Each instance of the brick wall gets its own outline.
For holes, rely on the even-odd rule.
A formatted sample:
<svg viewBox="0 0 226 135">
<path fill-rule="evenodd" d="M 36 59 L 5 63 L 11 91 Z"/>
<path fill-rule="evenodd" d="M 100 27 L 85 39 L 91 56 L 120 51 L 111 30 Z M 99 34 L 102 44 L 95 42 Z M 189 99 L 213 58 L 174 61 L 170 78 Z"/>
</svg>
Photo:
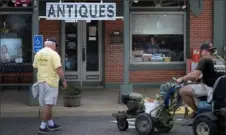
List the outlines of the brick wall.
<svg viewBox="0 0 226 135">
<path fill-rule="evenodd" d="M 212 0 L 204 0 L 203 3 L 204 1 L 203 9 L 202 13 L 198 16 L 194 16 L 192 12 L 190 12 L 190 50 L 192 53 L 192 49 L 195 48 L 199 48 L 200 45 L 205 41 L 211 41 L 212 43 L 213 35 L 213 20 L 212 14 L 213 6 L 212 7 L 213 3 Z"/>
<path fill-rule="evenodd" d="M 114 21 L 105 21 L 104 25 L 105 27 L 105 32 L 104 38 L 105 44 L 104 51 L 105 55 L 104 60 L 105 66 L 104 64 L 105 72 L 105 82 L 121 82 L 123 78 L 123 45 L 121 44 L 110 44 L 110 35 L 114 30 L 118 30 L 122 32 L 123 32 L 123 21 L 121 20 L 118 20 Z"/>
<path fill-rule="evenodd" d="M 45 39 L 48 37 L 52 37 L 50 36 L 56 37 L 58 42 L 61 40 L 59 40 L 60 38 L 60 21 L 56 21 L 54 19 L 54 21 L 52 20 L 40 19 L 39 24 L 39 33 L 44 36 L 44 40 Z"/>
<path fill-rule="evenodd" d="M 60 54 L 61 54 L 60 49 L 59 49 L 61 45 L 60 44 L 60 21 L 55 20 L 51 20 L 41 19 L 40 18 L 39 25 L 40 34 L 44 36 L 44 38 L 43 36 L 44 40 L 49 37 L 53 37 L 52 36 L 56 38 L 57 38 L 57 42 L 59 46 L 56 49 L 56 51 Z"/>
<path fill-rule="evenodd" d="M 110 45 L 109 42 L 109 33 L 110 33 L 114 30 L 118 30 L 123 31 L 123 22 L 122 20 L 118 20 L 116 21 L 106 21 L 105 26 L 105 82 L 121 82 L 123 78 L 123 46 L 121 45 Z M 194 16 L 191 11 L 190 16 L 190 30 L 188 30 L 190 33 L 190 51 L 194 48 L 199 47 L 202 42 L 207 41 L 212 41 L 212 0 L 205 0 L 204 3 L 204 8 L 201 15 L 197 16 Z M 153 70 L 151 71 L 130 71 L 130 81 L 133 82 L 162 82 L 167 81 L 173 77 L 177 77 L 181 76 L 185 74 L 185 71 L 180 71 L 170 70 L 166 71 L 160 70 Z"/>
</svg>

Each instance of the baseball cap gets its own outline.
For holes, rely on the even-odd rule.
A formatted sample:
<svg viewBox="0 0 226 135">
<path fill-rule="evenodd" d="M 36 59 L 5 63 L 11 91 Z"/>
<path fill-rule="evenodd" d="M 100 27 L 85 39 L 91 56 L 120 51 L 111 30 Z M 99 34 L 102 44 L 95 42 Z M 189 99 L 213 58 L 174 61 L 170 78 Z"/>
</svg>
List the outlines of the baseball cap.
<svg viewBox="0 0 226 135">
<path fill-rule="evenodd" d="M 216 49 L 217 48 L 213 47 L 212 43 L 205 43 L 201 45 L 200 50 L 203 50 L 212 51 Z"/>
<path fill-rule="evenodd" d="M 57 43 L 57 42 L 56 38 L 52 37 L 50 37 L 45 40 L 47 41 L 51 41 L 55 43 L 56 45 Z"/>
</svg>

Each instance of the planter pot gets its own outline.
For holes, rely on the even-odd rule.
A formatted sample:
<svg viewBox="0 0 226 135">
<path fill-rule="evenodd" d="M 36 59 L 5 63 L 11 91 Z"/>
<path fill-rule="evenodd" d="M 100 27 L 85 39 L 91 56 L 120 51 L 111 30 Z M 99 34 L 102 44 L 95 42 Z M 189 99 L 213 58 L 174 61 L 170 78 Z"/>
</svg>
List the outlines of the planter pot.
<svg viewBox="0 0 226 135">
<path fill-rule="evenodd" d="M 77 107 L 81 105 L 81 95 L 64 95 L 64 106 L 67 107 Z"/>
</svg>

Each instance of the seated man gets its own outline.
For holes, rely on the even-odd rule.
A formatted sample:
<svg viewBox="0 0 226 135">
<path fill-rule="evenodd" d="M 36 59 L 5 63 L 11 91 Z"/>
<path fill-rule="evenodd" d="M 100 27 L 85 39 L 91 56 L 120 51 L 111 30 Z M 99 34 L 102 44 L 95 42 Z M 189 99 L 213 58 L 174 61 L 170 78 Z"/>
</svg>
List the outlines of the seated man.
<svg viewBox="0 0 226 135">
<path fill-rule="evenodd" d="M 210 97 L 212 93 L 213 87 L 214 84 L 218 77 L 222 76 L 225 72 L 225 68 L 224 61 L 221 57 L 214 54 L 216 48 L 213 47 L 211 43 L 204 43 L 206 44 L 202 44 L 200 48 L 200 52 L 202 57 L 197 66 L 196 70 L 187 74 L 188 75 L 178 78 L 176 82 L 181 83 L 184 81 L 196 81 L 202 74 L 202 83 L 198 84 L 187 85 L 180 89 L 179 93 L 180 93 L 182 99 L 186 104 L 192 108 L 194 112 L 188 117 L 192 118 L 196 116 L 197 112 L 197 107 L 194 100 L 194 97 L 198 98 L 199 97 L 207 96 Z"/>
</svg>

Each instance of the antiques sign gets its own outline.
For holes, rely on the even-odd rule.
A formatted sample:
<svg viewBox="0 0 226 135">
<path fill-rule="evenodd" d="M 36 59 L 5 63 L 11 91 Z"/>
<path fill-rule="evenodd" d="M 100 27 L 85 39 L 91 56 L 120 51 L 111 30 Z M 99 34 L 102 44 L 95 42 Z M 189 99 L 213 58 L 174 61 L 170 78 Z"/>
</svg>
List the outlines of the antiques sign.
<svg viewBox="0 0 226 135">
<path fill-rule="evenodd" d="M 49 20 L 115 20 L 116 18 L 116 3 L 66 3 L 68 2 L 63 3 L 59 3 L 47 2 L 46 5 L 46 19 Z"/>
</svg>

